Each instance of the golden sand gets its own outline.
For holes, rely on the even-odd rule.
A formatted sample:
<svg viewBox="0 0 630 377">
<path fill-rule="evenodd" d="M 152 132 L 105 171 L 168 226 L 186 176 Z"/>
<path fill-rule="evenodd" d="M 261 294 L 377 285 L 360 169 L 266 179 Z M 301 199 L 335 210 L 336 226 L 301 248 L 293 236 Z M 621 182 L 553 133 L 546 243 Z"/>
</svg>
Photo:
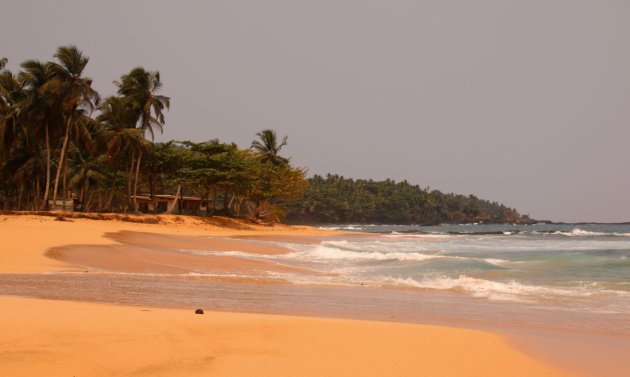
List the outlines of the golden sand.
<svg viewBox="0 0 630 377">
<path fill-rule="evenodd" d="M 113 305 L 5 297 L 0 297 L 0 372 L 2 376 L 434 376 L 570 376 L 570 373 L 531 357 L 510 346 L 501 335 L 487 332 L 432 326 L 363 321 L 250 314 L 209 312 L 196 316 L 192 310 L 131 307 Z M 38 216 L 0 216 L 0 238 L 4 241 L 0 253 L 0 273 L 27 273 L 66 270 L 78 267 L 45 257 L 46 249 L 67 244 L 105 245 L 115 243 L 102 235 L 107 232 L 136 231 L 164 234 L 216 236 L 258 236 L 265 234 L 306 237 L 331 234 L 321 230 L 304 227 L 267 227 L 248 224 L 245 230 L 222 228 L 193 221 L 177 220 L 164 224 L 145 224 L 77 219 L 68 223 Z"/>
</svg>

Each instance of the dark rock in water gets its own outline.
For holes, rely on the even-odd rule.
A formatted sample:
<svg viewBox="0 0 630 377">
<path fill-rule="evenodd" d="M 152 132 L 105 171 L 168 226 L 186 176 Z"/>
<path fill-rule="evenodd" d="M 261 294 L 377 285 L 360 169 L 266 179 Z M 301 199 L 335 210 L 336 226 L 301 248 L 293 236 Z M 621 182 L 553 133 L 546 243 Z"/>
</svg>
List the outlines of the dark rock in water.
<svg viewBox="0 0 630 377">
<path fill-rule="evenodd" d="M 197 309 L 195 312 L 195 314 L 204 314 L 204 311 L 201 309 Z"/>
</svg>

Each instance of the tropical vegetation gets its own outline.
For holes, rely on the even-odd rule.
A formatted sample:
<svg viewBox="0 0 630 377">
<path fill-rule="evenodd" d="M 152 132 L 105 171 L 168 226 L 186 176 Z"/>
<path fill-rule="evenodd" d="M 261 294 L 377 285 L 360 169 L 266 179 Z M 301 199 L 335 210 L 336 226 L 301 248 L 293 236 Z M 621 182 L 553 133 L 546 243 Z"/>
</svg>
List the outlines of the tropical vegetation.
<svg viewBox="0 0 630 377">
<path fill-rule="evenodd" d="M 169 193 L 174 201 L 168 212 L 247 217 L 276 221 L 283 217 L 292 222 L 324 223 L 337 222 L 426 223 L 469 221 L 473 219 L 491 221 L 514 221 L 522 218 L 515 210 L 471 196 L 452 195 L 413 186 L 406 182 L 354 180 L 332 175 L 306 178 L 306 170 L 292 166 L 290 159 L 280 155 L 288 137 L 279 138 L 272 129 L 261 130 L 248 148 L 240 148 L 235 144 L 211 140 L 200 142 L 184 141 L 154 142 L 155 133 L 163 131 L 171 99 L 162 93 L 163 85 L 159 72 L 136 67 L 116 80 L 117 94 L 103 99 L 84 73 L 90 59 L 76 46 L 63 46 L 58 48 L 51 61 L 26 60 L 16 74 L 7 70 L 7 58 L 0 59 L 0 210 L 29 210 L 44 211 L 58 209 L 95 212 L 157 212 L 157 198 Z M 186 197 L 196 199 L 197 207 L 191 209 L 181 205 Z"/>
<path fill-rule="evenodd" d="M 439 191 L 410 184 L 406 181 L 398 182 L 392 180 L 378 181 L 346 178 L 330 174 L 325 177 L 316 175 L 308 180 L 309 185 L 302 200 L 290 207 L 286 220 L 293 223 L 325 223 L 402 224 L 416 224 L 427 225 L 445 223 L 490 222 L 496 223 L 511 222 L 530 222 L 529 218 L 518 213 L 515 209 L 509 208 L 499 203 L 480 199 L 473 195 L 445 194 Z"/>
</svg>

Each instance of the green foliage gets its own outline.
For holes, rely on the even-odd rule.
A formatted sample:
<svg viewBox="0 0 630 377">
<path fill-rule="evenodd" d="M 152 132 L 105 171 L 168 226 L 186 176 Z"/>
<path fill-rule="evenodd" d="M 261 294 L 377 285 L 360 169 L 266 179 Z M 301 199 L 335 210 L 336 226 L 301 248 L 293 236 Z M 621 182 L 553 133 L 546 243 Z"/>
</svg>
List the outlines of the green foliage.
<svg viewBox="0 0 630 377">
<path fill-rule="evenodd" d="M 527 217 L 519 215 L 516 211 L 497 203 L 480 199 L 472 195 L 468 196 L 452 194 L 444 194 L 436 190 L 430 192 L 416 185 L 412 185 L 407 182 L 360 180 L 349 179 L 336 175 L 320 176 L 316 175 L 308 180 L 309 184 L 302 200 L 290 207 L 286 221 L 297 223 L 368 223 L 391 224 L 423 224 L 456 223 L 477 221 L 490 222 L 509 222 L 530 221 Z"/>
<path fill-rule="evenodd" d="M 523 219 L 515 210 L 471 196 L 445 194 L 411 185 L 407 182 L 356 180 L 335 176 L 305 178 L 306 170 L 291 166 L 290 159 L 280 155 L 288 137 L 279 139 L 273 129 L 261 130 L 248 149 L 214 140 L 196 143 L 192 141 L 153 143 L 154 129 L 162 131 L 165 121 L 164 112 L 170 108 L 170 98 L 159 94 L 163 86 L 159 72 L 136 67 L 116 81 L 118 93 L 102 102 L 90 79 L 82 75 L 90 59 L 75 46 L 62 46 L 56 50 L 53 61 L 26 60 L 17 75 L 5 69 L 7 59 L 0 59 L 0 209 L 31 210 L 47 208 L 50 188 L 54 204 L 59 187 L 63 202 L 72 197 L 81 202 L 81 209 L 87 211 L 134 211 L 138 209 L 138 197 L 156 203 L 157 194 L 173 194 L 195 196 L 202 202 L 192 213 L 207 208 L 203 213 L 211 215 L 217 212 L 231 216 L 247 216 L 275 221 L 286 215 L 293 222 L 328 223 L 360 222 L 395 223 L 427 223 L 473 221 L 518 221 Z M 147 131 L 151 140 L 144 138 Z"/>
<path fill-rule="evenodd" d="M 274 166 L 287 166 L 289 163 L 289 159 L 280 156 L 279 153 L 283 146 L 287 145 L 287 136 L 284 137 L 282 141 L 278 144 L 275 131 L 270 129 L 266 129 L 256 134 L 260 139 L 252 141 L 251 149 L 257 153 L 261 161 L 272 164 Z"/>
</svg>

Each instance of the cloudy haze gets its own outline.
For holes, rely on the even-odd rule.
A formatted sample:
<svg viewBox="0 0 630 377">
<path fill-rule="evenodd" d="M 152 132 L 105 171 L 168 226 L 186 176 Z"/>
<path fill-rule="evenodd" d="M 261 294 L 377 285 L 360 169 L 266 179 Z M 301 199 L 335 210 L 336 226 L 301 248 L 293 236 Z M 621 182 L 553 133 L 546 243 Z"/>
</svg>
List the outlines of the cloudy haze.
<svg viewBox="0 0 630 377">
<path fill-rule="evenodd" d="M 528 1 L 488 0 L 382 1 L 298 0 L 230 1 L 16 1 L 0 5 L 0 57 L 6 56 L 13 71 L 25 59 L 50 59 L 58 45 L 77 44 L 91 59 L 86 72 L 104 97 L 116 91 L 111 82 L 138 65 L 161 72 L 165 94 L 173 99 L 162 139 L 201 140 L 217 138 L 247 147 L 260 129 L 271 128 L 290 138 L 285 153 L 312 174 L 337 173 L 348 177 L 403 180 L 423 186 L 500 201 L 536 218 L 563 221 L 630 221 L 630 148 L 630 1 L 532 0 Z"/>
</svg>

